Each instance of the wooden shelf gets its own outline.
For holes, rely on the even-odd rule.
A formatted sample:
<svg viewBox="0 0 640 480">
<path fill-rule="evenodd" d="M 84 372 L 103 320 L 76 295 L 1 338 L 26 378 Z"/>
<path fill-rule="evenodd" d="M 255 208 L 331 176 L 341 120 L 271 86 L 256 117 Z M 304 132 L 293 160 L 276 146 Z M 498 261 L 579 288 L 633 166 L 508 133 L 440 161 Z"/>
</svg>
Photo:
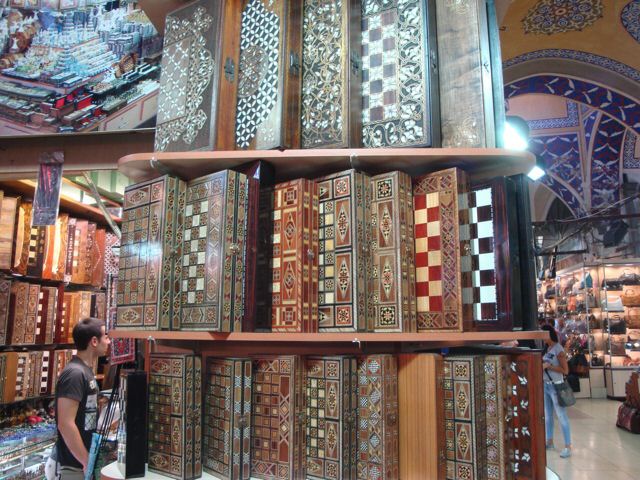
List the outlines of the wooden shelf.
<svg viewBox="0 0 640 480">
<path fill-rule="evenodd" d="M 175 152 L 138 153 L 122 157 L 118 162 L 119 171 L 136 182 L 152 179 L 166 173 L 170 173 L 187 180 L 228 168 L 234 168 L 255 160 L 265 160 L 274 166 L 277 180 L 281 181 L 304 177 L 311 178 L 352 168 L 356 168 L 371 174 L 400 170 L 414 176 L 451 167 L 459 167 L 468 172 L 472 179 L 479 180 L 528 172 L 535 164 L 535 156 L 529 152 L 500 149 L 442 148 L 391 148 L 387 149 L 341 149 L 245 151 Z"/>
</svg>

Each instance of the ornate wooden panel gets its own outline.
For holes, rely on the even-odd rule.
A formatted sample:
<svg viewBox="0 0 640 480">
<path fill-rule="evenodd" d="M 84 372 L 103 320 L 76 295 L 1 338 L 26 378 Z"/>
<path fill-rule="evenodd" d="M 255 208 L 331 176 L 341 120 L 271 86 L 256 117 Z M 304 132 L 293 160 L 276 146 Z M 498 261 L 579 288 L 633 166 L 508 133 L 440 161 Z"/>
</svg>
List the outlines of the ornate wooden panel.
<svg viewBox="0 0 640 480">
<path fill-rule="evenodd" d="M 300 148 L 300 109 L 302 41 L 302 0 L 244 0 L 242 15 L 240 41 L 240 61 L 239 65 L 235 139 L 237 149 Z"/>
<path fill-rule="evenodd" d="M 487 470 L 486 459 L 486 444 L 485 411 L 484 358 L 480 356 L 470 356 L 466 357 L 447 357 L 444 361 L 444 380 L 443 384 L 444 396 L 446 448 L 446 476 L 447 480 L 467 479 L 472 480 L 485 479 Z"/>
<path fill-rule="evenodd" d="M 103 292 L 94 292 L 91 294 L 91 298 L 90 315 L 93 317 L 98 318 L 106 322 L 107 309 L 106 302 L 106 294 Z"/>
<path fill-rule="evenodd" d="M 464 289 L 471 285 L 470 260 L 468 256 L 468 185 L 464 172 L 454 168 L 432 173 L 416 179 L 413 185 L 415 228 L 417 316 L 418 331 L 463 331 L 464 322 L 471 320 L 471 306 L 469 300 L 463 297 Z"/>
<path fill-rule="evenodd" d="M 221 331 L 241 331 L 244 312 L 244 264 L 246 256 L 246 235 L 248 191 L 248 181 L 246 175 L 228 170 L 190 181 L 187 187 L 182 238 L 182 256 L 176 268 L 176 275 L 181 280 L 181 311 L 179 319 L 175 318 L 174 329 Z"/>
<path fill-rule="evenodd" d="M 203 466 L 205 470 L 218 478 L 232 480 L 248 480 L 250 476 L 251 421 L 252 381 L 252 361 L 247 358 L 218 358 L 208 357 L 207 362 L 206 382 L 205 392 L 203 444 Z"/>
<path fill-rule="evenodd" d="M 0 345 L 6 345 L 8 340 L 11 341 L 8 337 L 8 332 L 11 315 L 10 303 L 12 287 L 12 282 L 8 279 L 4 279 L 0 278 Z"/>
<path fill-rule="evenodd" d="M 68 225 L 69 217 L 65 214 L 60 214 L 57 218 L 55 225 L 47 227 L 45 257 L 42 278 L 50 280 L 56 280 L 63 281 L 65 272 L 66 264 L 68 233 Z"/>
<path fill-rule="evenodd" d="M 175 273 L 174 259 L 182 259 L 182 242 L 185 183 L 171 176 L 164 176 L 154 180 L 127 187 L 124 200 L 122 230 L 117 290 L 117 327 L 128 329 L 170 329 L 173 315 L 179 315 L 181 298 L 180 294 L 181 280 Z"/>
<path fill-rule="evenodd" d="M 148 420 L 148 470 L 179 479 L 189 480 L 200 477 L 202 472 L 201 432 L 202 418 L 202 382 L 201 361 L 200 356 L 185 354 L 152 353 L 150 357 Z"/>
<path fill-rule="evenodd" d="M 52 355 L 50 351 L 46 350 L 40 352 L 41 358 L 41 366 L 39 380 L 39 391 L 38 395 L 45 395 L 49 393 L 50 386 L 49 379 L 50 374 L 51 362 Z"/>
<path fill-rule="evenodd" d="M 357 442 L 358 447 L 357 466 L 357 479 L 365 479 L 377 478 L 381 480 L 399 478 L 398 385 L 397 358 L 392 355 L 370 355 L 359 358 L 358 363 L 358 400 L 359 404 Z"/>
<path fill-rule="evenodd" d="M 439 146 L 440 138 L 438 88 L 434 10 L 432 1 L 418 0 L 398 1 L 362 0 L 362 103 L 363 143 L 365 147 Z"/>
<path fill-rule="evenodd" d="M 12 352 L 8 352 L 0 354 L 0 400 L 4 403 L 9 403 L 13 402 L 15 398 L 17 377 L 18 357 L 18 353 Z"/>
<path fill-rule="evenodd" d="M 34 397 L 38 396 L 41 388 L 42 362 L 43 357 L 42 355 L 42 351 L 29 351 L 29 372 L 27 392 L 27 397 Z"/>
<path fill-rule="evenodd" d="M 58 379 L 61 373 L 64 368 L 71 360 L 73 356 L 76 352 L 75 350 L 68 349 L 66 350 L 54 350 L 52 353 L 52 364 L 50 372 L 51 373 L 50 392 L 52 394 L 54 394 L 56 389 Z"/>
<path fill-rule="evenodd" d="M 501 57 L 498 34 L 498 29 L 493 3 L 482 0 L 466 0 L 460 1 L 436 0 L 436 13 L 439 73 L 440 77 L 440 98 L 442 129 L 442 147 L 497 147 L 501 142 L 497 139 L 504 121 L 504 102 Z"/>
<path fill-rule="evenodd" d="M 304 384 L 304 369 L 301 356 L 260 356 L 253 359 L 253 379 L 251 437 L 251 477 L 268 480 L 291 480 L 305 477 L 305 456 L 306 440 L 304 424 L 305 407 Z"/>
<path fill-rule="evenodd" d="M 46 245 L 46 235 L 47 231 L 46 227 L 37 227 L 31 227 L 30 233 L 29 250 L 27 264 L 27 275 L 31 277 L 38 278 L 42 277 L 44 265 L 44 260 Z"/>
<path fill-rule="evenodd" d="M 356 0 L 304 0 L 303 25 L 302 111 L 301 144 L 302 148 L 347 148 L 360 146 L 361 134 L 361 87 L 362 73 L 360 57 L 361 44 L 360 5 Z"/>
<path fill-rule="evenodd" d="M 288 332 L 316 332 L 318 328 L 318 187 L 313 181 L 304 179 L 278 184 L 272 192 L 273 245 L 272 274 L 271 290 L 272 294 L 271 323 L 273 331 Z"/>
<path fill-rule="evenodd" d="M 5 194 L 0 205 L 0 270 L 10 270 L 13 265 L 14 236 L 16 225 L 16 217 L 19 203 L 19 199 L 14 197 L 7 197 Z"/>
<path fill-rule="evenodd" d="M 20 401 L 30 397 L 29 393 L 31 373 L 31 369 L 30 356 L 29 352 L 23 352 L 19 353 L 16 353 L 17 359 L 15 393 L 12 401 Z"/>
<path fill-rule="evenodd" d="M 87 255 L 89 249 L 89 245 L 92 240 L 89 233 L 89 221 L 81 219 L 76 219 L 75 223 L 74 242 L 73 248 L 74 252 L 72 270 L 71 282 L 75 284 L 86 284 L 89 259 Z"/>
<path fill-rule="evenodd" d="M 27 268 L 29 253 L 29 248 L 31 233 L 30 223 L 31 223 L 32 204 L 27 202 L 20 202 L 18 208 L 14 248 L 14 261 L 12 271 L 17 274 L 23 275 L 27 275 Z"/>
<path fill-rule="evenodd" d="M 369 330 L 384 332 L 411 332 L 416 330 L 415 276 L 413 232 L 413 205 L 410 176 L 397 171 L 372 177 L 371 181 L 372 199 L 370 224 L 372 241 L 371 245 L 372 267 L 369 282 L 369 309 L 368 316 Z"/>
<path fill-rule="evenodd" d="M 487 467 L 487 480 L 506 480 L 511 478 L 509 459 L 507 417 L 508 407 L 507 384 L 509 365 L 509 358 L 505 355 L 488 355 L 484 359 L 485 395 L 486 431 Z"/>
<path fill-rule="evenodd" d="M 67 232 L 67 248 L 65 268 L 64 281 L 67 283 L 71 282 L 74 268 L 74 263 L 77 267 L 78 257 L 78 250 L 75 236 L 76 226 L 76 218 L 69 218 Z"/>
<path fill-rule="evenodd" d="M 53 344 L 55 340 L 55 331 L 58 320 L 58 310 L 59 294 L 63 287 L 50 287 L 42 286 L 40 289 L 38 311 L 38 322 L 36 332 L 36 342 L 40 344 Z"/>
<path fill-rule="evenodd" d="M 114 252 L 114 248 L 119 250 L 120 244 L 120 240 L 116 235 L 110 232 L 106 232 L 104 256 L 104 267 L 103 288 L 108 288 L 108 280 L 109 276 L 116 277 L 118 276 L 119 256 Z"/>
<path fill-rule="evenodd" d="M 11 289 L 11 317 L 13 318 L 9 344 L 16 345 L 28 345 L 35 344 L 36 338 L 36 327 L 40 287 L 35 284 L 30 284 L 23 282 L 13 282 Z"/>
<path fill-rule="evenodd" d="M 93 246 L 90 253 L 91 263 L 93 267 L 91 279 L 91 285 L 97 288 L 102 287 L 104 274 L 104 253 L 105 249 L 106 233 L 105 229 L 97 228 L 95 234 Z"/>
<path fill-rule="evenodd" d="M 307 357 L 306 362 L 306 478 L 317 479 L 329 479 L 356 478 L 357 441 L 356 435 L 357 427 L 357 393 L 358 389 L 357 376 L 357 362 L 355 357 Z"/>
</svg>

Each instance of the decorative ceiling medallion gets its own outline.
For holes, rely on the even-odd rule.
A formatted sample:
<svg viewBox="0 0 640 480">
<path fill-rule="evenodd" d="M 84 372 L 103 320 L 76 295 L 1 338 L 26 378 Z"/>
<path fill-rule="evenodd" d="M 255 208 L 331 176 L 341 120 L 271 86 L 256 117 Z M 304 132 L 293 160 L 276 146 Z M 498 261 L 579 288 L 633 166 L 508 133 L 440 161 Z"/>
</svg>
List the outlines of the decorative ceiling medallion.
<svg viewBox="0 0 640 480">
<path fill-rule="evenodd" d="M 621 21 L 625 29 L 636 41 L 640 43 L 640 0 L 633 0 L 626 5 L 622 10 L 621 15 Z"/>
<path fill-rule="evenodd" d="M 601 0 L 540 0 L 535 6 L 531 8 L 527 14 L 522 20 L 524 30 L 526 34 L 550 34 L 564 33 L 574 31 L 579 31 L 594 24 L 597 20 L 603 16 L 603 5 Z"/>
</svg>

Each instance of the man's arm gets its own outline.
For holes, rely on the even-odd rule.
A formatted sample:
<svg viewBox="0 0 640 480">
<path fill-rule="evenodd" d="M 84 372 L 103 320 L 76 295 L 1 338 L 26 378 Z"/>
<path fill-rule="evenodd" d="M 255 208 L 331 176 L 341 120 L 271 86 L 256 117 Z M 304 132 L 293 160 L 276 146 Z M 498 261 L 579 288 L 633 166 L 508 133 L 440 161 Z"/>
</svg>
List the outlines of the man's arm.
<svg viewBox="0 0 640 480">
<path fill-rule="evenodd" d="M 82 464 L 83 468 L 86 468 L 88 461 L 88 452 L 84 444 L 79 431 L 75 423 L 75 420 L 79 405 L 78 401 L 68 398 L 61 397 L 57 399 L 58 411 L 58 416 L 57 420 L 58 428 L 63 438 L 65 444 L 77 460 Z"/>
</svg>

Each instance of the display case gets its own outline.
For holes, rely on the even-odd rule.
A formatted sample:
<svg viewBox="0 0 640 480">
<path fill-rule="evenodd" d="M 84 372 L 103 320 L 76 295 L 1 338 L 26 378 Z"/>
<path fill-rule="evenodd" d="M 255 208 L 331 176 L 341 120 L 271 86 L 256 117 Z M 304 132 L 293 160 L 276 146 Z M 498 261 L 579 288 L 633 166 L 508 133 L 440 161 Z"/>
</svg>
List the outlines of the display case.
<svg viewBox="0 0 640 480">
<path fill-rule="evenodd" d="M 21 480 L 40 479 L 44 477 L 44 467 L 56 438 L 56 423 L 45 423 L 32 427 L 14 427 L 3 430 L 0 436 L 0 480 L 20 479 Z"/>
</svg>

